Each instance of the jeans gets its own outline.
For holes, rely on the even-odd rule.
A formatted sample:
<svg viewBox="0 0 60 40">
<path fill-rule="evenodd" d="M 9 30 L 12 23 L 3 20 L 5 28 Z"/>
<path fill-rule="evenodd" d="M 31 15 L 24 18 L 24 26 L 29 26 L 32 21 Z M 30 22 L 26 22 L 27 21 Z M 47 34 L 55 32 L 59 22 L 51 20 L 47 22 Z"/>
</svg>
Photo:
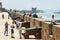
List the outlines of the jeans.
<svg viewBox="0 0 60 40">
<path fill-rule="evenodd" d="M 4 35 L 8 36 L 8 28 L 5 28 L 5 30 Z"/>
</svg>

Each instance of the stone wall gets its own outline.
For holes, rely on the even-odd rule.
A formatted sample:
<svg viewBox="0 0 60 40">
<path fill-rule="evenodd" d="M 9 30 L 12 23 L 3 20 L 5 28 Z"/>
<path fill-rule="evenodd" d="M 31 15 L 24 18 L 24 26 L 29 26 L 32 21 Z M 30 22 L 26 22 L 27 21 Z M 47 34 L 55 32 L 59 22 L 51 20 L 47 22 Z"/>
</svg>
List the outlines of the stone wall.
<svg viewBox="0 0 60 40">
<path fill-rule="evenodd" d="M 60 25 L 54 25 L 53 30 L 53 36 L 55 40 L 60 40 Z"/>
<path fill-rule="evenodd" d="M 33 18 L 26 15 L 24 17 L 24 21 L 30 21 L 30 27 L 37 27 L 38 26 L 42 27 L 41 33 L 42 35 L 42 40 L 60 40 L 60 25 L 53 25 L 53 30 L 52 28 L 53 35 L 48 34 L 50 33 L 49 28 L 50 30 L 50 25 L 49 27 L 50 23 L 48 20 L 46 20 L 39 18 Z M 23 17 L 24 16 L 20 13 L 13 13 L 16 15 L 21 17 L 22 19 Z"/>
</svg>

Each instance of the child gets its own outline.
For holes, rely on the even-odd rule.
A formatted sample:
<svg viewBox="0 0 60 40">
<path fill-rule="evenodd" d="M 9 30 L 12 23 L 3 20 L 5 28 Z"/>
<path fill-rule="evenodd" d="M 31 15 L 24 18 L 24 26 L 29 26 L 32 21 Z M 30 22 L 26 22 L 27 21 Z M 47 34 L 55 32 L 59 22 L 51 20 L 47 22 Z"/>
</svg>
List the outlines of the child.
<svg viewBox="0 0 60 40">
<path fill-rule="evenodd" d="M 19 25 L 17 19 L 16 22 L 16 27 L 18 30 Z"/>
<path fill-rule="evenodd" d="M 14 31 L 15 25 L 14 27 L 14 22 L 12 22 L 11 29 L 11 38 L 14 38 Z"/>
</svg>

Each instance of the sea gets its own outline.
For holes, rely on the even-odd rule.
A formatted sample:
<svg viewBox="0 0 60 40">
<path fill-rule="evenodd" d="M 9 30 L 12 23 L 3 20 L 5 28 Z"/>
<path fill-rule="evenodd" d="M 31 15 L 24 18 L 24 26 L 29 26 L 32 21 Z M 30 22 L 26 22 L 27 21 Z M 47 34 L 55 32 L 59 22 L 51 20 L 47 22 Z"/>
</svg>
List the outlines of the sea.
<svg viewBox="0 0 60 40">
<path fill-rule="evenodd" d="M 56 20 L 60 20 L 60 14 L 52 12 L 46 12 L 44 13 L 36 13 L 38 16 L 39 17 L 49 20 L 51 20 L 52 15 L 54 15 L 54 17 Z"/>
</svg>

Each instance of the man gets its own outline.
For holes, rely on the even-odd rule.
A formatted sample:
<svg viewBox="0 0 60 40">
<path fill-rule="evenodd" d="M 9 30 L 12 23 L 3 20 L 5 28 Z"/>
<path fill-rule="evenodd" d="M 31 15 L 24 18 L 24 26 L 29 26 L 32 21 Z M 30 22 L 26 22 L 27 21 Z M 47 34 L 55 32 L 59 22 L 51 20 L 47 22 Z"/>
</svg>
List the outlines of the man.
<svg viewBox="0 0 60 40">
<path fill-rule="evenodd" d="M 50 33 L 48 34 L 52 35 L 53 33 L 52 34 L 53 25 L 56 25 L 55 21 L 56 22 L 55 18 L 54 20 L 54 15 L 52 15 L 51 23 L 49 27 L 50 29 L 49 28 Z"/>
<path fill-rule="evenodd" d="M 21 39 L 21 34 L 22 32 L 21 27 L 22 29 L 22 24 L 24 21 L 22 18 L 19 23 L 19 35 L 20 35 L 19 39 Z"/>
<path fill-rule="evenodd" d="M 20 18 L 19 16 L 16 20 L 16 27 L 18 30 Z"/>
<path fill-rule="evenodd" d="M 54 19 L 54 15 L 52 15 L 51 24 L 54 24 L 55 26 L 56 22 L 55 24 L 56 20 Z"/>
</svg>

